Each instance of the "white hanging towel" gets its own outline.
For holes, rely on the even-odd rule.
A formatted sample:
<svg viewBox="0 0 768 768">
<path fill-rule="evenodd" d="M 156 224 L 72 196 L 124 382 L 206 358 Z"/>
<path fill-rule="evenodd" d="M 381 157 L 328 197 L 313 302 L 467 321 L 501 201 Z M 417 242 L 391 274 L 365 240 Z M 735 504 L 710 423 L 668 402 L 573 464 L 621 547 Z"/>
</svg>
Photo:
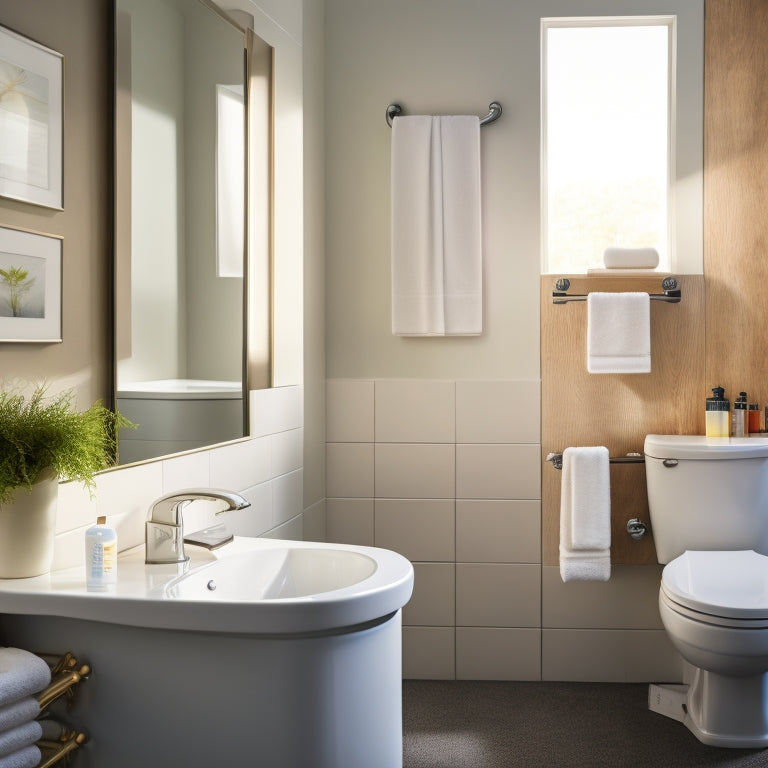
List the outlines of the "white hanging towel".
<svg viewBox="0 0 768 768">
<path fill-rule="evenodd" d="M 610 494 L 609 455 L 606 447 L 590 447 L 568 448 L 563 453 L 561 496 L 560 552 L 560 570 L 562 581 L 607 581 L 610 577 L 611 568 L 610 561 Z"/>
<path fill-rule="evenodd" d="M 480 129 L 478 116 L 398 116 L 393 120 L 391 169 L 392 325 L 393 335 L 418 336 L 476 335 L 482 333 L 482 277 L 480 175 Z"/>
<path fill-rule="evenodd" d="M 587 369 L 590 374 L 650 373 L 651 368 L 650 309 L 650 296 L 646 293 L 633 292 L 619 293 L 597 292 L 588 294 L 588 334 Z"/>
</svg>

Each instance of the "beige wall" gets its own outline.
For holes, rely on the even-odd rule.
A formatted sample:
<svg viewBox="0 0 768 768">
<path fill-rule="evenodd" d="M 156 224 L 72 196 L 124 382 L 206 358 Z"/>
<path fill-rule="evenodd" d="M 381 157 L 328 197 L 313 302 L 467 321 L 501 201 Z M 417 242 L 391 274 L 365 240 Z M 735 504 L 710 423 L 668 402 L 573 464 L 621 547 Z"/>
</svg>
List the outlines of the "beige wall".
<svg viewBox="0 0 768 768">
<path fill-rule="evenodd" d="M 326 0 L 327 263 L 327 364 L 329 377 L 501 378 L 539 379 L 539 69 L 539 23 L 542 16 L 569 16 L 581 13 L 610 15 L 659 12 L 653 2 L 538 0 Z M 481 130 L 484 261 L 484 335 L 479 338 L 408 339 L 392 337 L 390 316 L 389 203 L 390 130 L 383 116 L 388 103 L 399 102 L 407 113 L 485 113 L 493 99 L 502 102 L 502 118 Z M 676 206 L 681 217 L 676 237 L 680 272 L 701 272 L 701 142 L 703 1 L 675 0 L 664 5 L 664 13 L 678 13 L 679 76 Z"/>
<path fill-rule="evenodd" d="M 541 16 L 610 15 L 665 12 L 678 14 L 678 99 L 676 272 L 702 272 L 703 0 L 669 2 L 662 8 L 649 2 L 534 0 L 326 0 L 326 302 L 328 395 L 327 514 L 329 538 L 394 547 L 412 559 L 417 571 L 414 599 L 405 612 L 405 672 L 410 677 L 605 680 L 670 680 L 680 676 L 680 665 L 660 623 L 656 603 L 660 568 L 656 565 L 618 565 L 609 584 L 562 584 L 558 567 L 542 559 L 541 479 L 553 482 L 555 472 L 540 454 L 567 447 L 542 445 L 539 385 L 541 370 L 539 219 L 539 26 Z M 393 337 L 390 330 L 389 129 L 383 116 L 388 103 L 399 102 L 407 113 L 484 113 L 494 98 L 504 106 L 501 119 L 481 131 L 482 145 L 485 333 L 479 338 L 410 339 Z M 583 445 L 578 413 L 569 414 L 570 439 Z M 549 403 L 546 419 L 559 426 L 561 403 Z M 590 409 L 580 410 L 594 431 L 600 422 Z M 558 339 L 577 330 L 567 324 L 554 327 Z M 568 306 L 557 317 L 573 317 Z"/>
<path fill-rule="evenodd" d="M 307 251 L 306 263 L 309 276 L 307 325 L 313 346 L 303 362 L 303 185 L 302 0 L 260 3 L 238 0 L 222 6 L 238 7 L 252 15 L 256 33 L 276 49 L 276 224 L 275 229 L 277 300 L 281 321 L 277 378 L 279 388 L 252 393 L 252 439 L 212 450 L 109 472 L 100 477 L 98 497 L 93 502 L 73 483 L 60 487 L 55 567 L 71 566 L 82 558 L 82 536 L 97 514 L 106 514 L 120 533 L 121 549 L 141 542 L 148 503 L 163 492 L 191 485 L 218 484 L 246 494 L 253 506 L 232 522 L 243 534 L 301 538 L 303 525 L 315 539 L 324 535 L 324 362 L 322 320 L 322 219 L 320 204 L 323 162 L 316 132 L 313 139 L 311 209 L 308 219 L 318 240 Z M 50 379 L 63 384 L 76 384 L 82 404 L 97 397 L 110 398 L 112 371 L 111 271 L 112 255 L 112 82 L 111 78 L 112 4 L 109 0 L 0 0 L 0 23 L 64 53 L 65 59 L 65 210 L 56 212 L 0 198 L 0 223 L 64 236 L 64 343 L 57 345 L 0 345 L 0 375 Z M 308 77 L 317 94 L 321 89 L 322 3 L 308 12 L 307 32 L 313 39 L 315 67 Z M 205 509 L 189 523 L 197 528 L 205 524 Z M 304 462 L 311 468 L 304 492 Z M 303 387 L 305 371 L 312 386 Z M 304 418 L 308 423 L 305 451 Z"/>
<path fill-rule="evenodd" d="M 63 236 L 63 342 L 59 344 L 0 344 L 0 376 L 56 380 L 77 388 L 78 400 L 84 408 L 98 397 L 110 402 L 112 369 L 111 355 L 112 161 L 111 3 L 100 0 L 72 0 L 64 3 L 47 0 L 0 0 L 0 23 L 63 54 L 64 58 L 64 211 L 56 211 L 0 197 L 0 224 Z"/>
</svg>

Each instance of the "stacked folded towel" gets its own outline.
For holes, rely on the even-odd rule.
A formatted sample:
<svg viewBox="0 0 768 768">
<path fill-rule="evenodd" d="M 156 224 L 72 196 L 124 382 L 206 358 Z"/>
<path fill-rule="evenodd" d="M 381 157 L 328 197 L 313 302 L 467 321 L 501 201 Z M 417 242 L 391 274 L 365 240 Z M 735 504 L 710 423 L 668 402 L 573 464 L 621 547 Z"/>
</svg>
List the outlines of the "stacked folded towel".
<svg viewBox="0 0 768 768">
<path fill-rule="evenodd" d="M 31 653 L 17 648 L 0 648 L 0 768 L 33 768 L 40 763 L 41 753 L 35 742 L 42 738 L 42 727 L 36 719 L 40 711 L 38 703 L 34 696 L 50 685 L 51 673 L 46 661 Z"/>
</svg>

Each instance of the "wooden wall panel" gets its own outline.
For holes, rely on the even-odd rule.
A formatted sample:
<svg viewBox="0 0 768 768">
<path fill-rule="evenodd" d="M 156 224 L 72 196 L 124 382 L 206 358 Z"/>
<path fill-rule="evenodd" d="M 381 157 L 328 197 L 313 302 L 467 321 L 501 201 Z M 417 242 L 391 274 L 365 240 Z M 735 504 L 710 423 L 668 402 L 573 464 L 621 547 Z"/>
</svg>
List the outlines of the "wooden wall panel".
<svg viewBox="0 0 768 768">
<path fill-rule="evenodd" d="M 568 446 L 605 445 L 613 457 L 642 450 L 646 433 L 695 434 L 704 432 L 704 399 L 707 393 L 704 377 L 704 277 L 698 274 L 678 277 L 683 297 L 679 304 L 651 301 L 652 373 L 631 375 L 592 375 L 586 371 L 587 304 L 581 301 L 554 306 L 551 296 L 556 276 L 544 275 L 541 280 L 542 427 L 542 555 L 545 566 L 559 563 L 560 473 L 544 460 L 548 452 L 561 452 Z M 626 520 L 637 516 L 650 527 L 643 465 L 611 465 L 612 507 L 612 562 L 616 564 L 640 564 L 657 562 L 651 534 L 637 543 L 626 534 Z M 661 292 L 661 277 L 573 276 L 569 292 L 576 294 L 594 291 L 636 291 Z"/>
<path fill-rule="evenodd" d="M 707 299 L 706 316 L 706 379 L 724 386 L 731 401 L 740 390 L 747 391 L 750 402 L 759 402 L 762 411 L 768 403 L 768 266 L 768 44 L 768 3 L 763 0 L 707 0 L 705 35 L 705 120 L 704 249 Z"/>
</svg>

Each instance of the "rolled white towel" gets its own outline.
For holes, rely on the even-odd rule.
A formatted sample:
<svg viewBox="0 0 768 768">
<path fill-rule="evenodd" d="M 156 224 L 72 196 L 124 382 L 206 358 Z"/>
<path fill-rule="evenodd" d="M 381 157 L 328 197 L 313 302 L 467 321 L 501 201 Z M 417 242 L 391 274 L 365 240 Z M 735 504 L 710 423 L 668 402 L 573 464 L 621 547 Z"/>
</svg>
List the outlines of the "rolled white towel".
<svg viewBox="0 0 768 768">
<path fill-rule="evenodd" d="M 0 734 L 17 726 L 35 719 L 39 715 L 40 709 L 38 702 L 34 697 L 28 696 L 10 704 L 0 707 Z"/>
<path fill-rule="evenodd" d="M 41 725 L 38 721 L 34 720 L 9 730 L 0 733 L 0 757 L 5 757 L 33 744 L 42 737 L 43 730 Z"/>
<path fill-rule="evenodd" d="M 0 768 L 35 768 L 39 765 L 42 756 L 38 745 L 31 745 L 6 756 L 0 757 Z"/>
<path fill-rule="evenodd" d="M 34 654 L 18 648 L 0 648 L 0 707 L 7 704 L 40 692 L 50 684 L 51 672 L 46 662 Z"/>
<path fill-rule="evenodd" d="M 659 263 L 659 255 L 657 250 L 651 247 L 629 248 L 610 247 L 604 250 L 603 263 L 607 269 L 655 269 Z"/>
</svg>

